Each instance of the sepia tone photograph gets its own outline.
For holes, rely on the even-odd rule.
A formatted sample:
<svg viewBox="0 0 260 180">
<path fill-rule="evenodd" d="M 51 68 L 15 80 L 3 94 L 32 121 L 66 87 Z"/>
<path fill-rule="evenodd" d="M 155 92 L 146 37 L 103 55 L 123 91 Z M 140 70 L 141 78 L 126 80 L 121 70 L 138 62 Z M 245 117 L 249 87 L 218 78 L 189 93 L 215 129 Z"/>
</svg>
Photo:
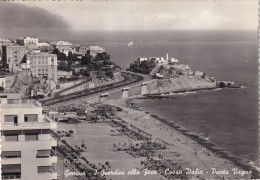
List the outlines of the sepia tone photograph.
<svg viewBox="0 0 260 180">
<path fill-rule="evenodd" d="M 174 180 L 179 179 L 190 180 L 260 179 L 259 134 L 259 67 L 258 55 L 259 39 L 258 30 L 259 26 L 258 9 L 259 5 L 257 0 L 232 0 L 228 1 L 212 0 L 183 1 L 179 0 L 140 0 L 108 0 L 104 1 L 80 0 L 49 0 L 23 1 L 0 1 L 0 80 L 1 176 L 2 180 Z"/>
</svg>

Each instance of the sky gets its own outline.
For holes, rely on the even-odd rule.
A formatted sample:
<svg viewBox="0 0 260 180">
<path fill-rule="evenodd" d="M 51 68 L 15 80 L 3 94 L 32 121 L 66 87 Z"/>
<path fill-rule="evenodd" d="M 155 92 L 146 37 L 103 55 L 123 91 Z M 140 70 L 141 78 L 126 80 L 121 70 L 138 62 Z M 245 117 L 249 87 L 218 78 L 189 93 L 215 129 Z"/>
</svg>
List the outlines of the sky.
<svg viewBox="0 0 260 180">
<path fill-rule="evenodd" d="M 146 0 L 136 1 L 138 0 L 129 1 L 109 0 L 93 1 L 89 0 L 85 1 L 74 1 L 70 0 L 66 1 L 62 0 L 63 1 L 41 1 L 23 1 L 15 2 L 31 7 L 39 7 L 57 15 L 62 16 L 64 20 L 70 24 L 73 30 L 217 30 L 215 29 L 222 30 L 256 30 L 258 26 L 258 4 L 257 0 L 198 0 L 194 1 L 184 0 L 163 0 L 165 1 L 154 0 L 150 1 Z"/>
</svg>

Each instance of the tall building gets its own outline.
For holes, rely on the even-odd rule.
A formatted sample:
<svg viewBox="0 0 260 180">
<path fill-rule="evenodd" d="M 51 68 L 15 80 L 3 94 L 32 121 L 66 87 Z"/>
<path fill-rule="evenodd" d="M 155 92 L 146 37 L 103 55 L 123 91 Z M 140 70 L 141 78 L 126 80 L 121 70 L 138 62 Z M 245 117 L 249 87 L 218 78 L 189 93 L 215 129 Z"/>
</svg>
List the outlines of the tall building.
<svg viewBox="0 0 260 180">
<path fill-rule="evenodd" d="M 42 108 L 40 103 L 36 101 L 22 100 L 21 99 L 15 100 L 8 100 L 7 95 L 1 94 L 0 97 L 1 104 L 0 105 L 1 138 L 1 175 L 3 180 L 7 179 L 24 180 L 56 180 L 57 178 L 56 166 L 57 160 L 56 151 L 57 141 L 51 136 L 50 131 L 56 128 L 57 124 L 47 116 L 42 115 Z"/>
<path fill-rule="evenodd" d="M 30 66 L 32 74 L 35 77 L 45 77 L 49 80 L 54 80 L 52 81 L 57 82 L 57 55 L 53 54 L 41 53 L 37 54 L 28 54 L 27 57 L 27 62 L 30 63 Z"/>
<path fill-rule="evenodd" d="M 26 52 L 26 48 L 25 46 L 11 45 L 9 46 L 2 46 L 3 60 L 3 64 L 4 68 L 10 70 L 8 71 L 13 72 L 19 70 L 19 67 L 21 63 L 25 56 Z"/>
<path fill-rule="evenodd" d="M 11 45 L 11 41 L 8 39 L 0 39 L 0 61 L 2 61 L 2 46 L 4 46 Z"/>
</svg>

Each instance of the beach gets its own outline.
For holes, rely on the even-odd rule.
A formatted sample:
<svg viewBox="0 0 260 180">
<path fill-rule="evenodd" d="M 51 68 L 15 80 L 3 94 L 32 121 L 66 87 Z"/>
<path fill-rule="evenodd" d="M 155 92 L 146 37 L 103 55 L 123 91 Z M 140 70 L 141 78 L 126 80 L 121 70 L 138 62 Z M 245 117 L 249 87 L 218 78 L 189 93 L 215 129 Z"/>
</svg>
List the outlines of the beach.
<svg viewBox="0 0 260 180">
<path fill-rule="evenodd" d="M 206 146 L 193 139 L 197 136 L 191 133 L 185 135 L 185 130 L 181 131 L 177 128 L 172 127 L 163 122 L 160 118 L 144 111 L 130 101 L 125 101 L 120 100 L 116 101 L 109 101 L 108 104 L 122 108 L 122 111 L 118 112 L 112 117 L 96 123 L 81 121 L 77 124 L 71 124 L 59 123 L 57 131 L 66 131 L 73 130 L 74 134 L 70 137 L 64 137 L 68 144 L 74 147 L 84 142 L 88 148 L 80 155 L 86 157 L 88 161 L 94 164 L 99 171 L 100 175 L 116 180 L 127 179 L 180 179 L 223 179 L 250 179 L 256 171 L 248 169 L 243 169 L 229 159 L 225 158 L 218 153 L 211 150 Z M 110 167 L 103 169 L 104 165 L 108 160 Z"/>
</svg>

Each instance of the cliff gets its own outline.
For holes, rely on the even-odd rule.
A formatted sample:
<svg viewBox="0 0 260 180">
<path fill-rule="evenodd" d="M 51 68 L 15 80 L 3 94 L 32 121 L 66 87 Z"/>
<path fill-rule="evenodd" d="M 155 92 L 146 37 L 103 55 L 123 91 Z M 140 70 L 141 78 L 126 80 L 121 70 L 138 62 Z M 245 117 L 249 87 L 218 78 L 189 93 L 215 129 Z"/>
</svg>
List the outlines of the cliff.
<svg viewBox="0 0 260 180">
<path fill-rule="evenodd" d="M 177 64 L 158 64 L 150 73 L 150 75 L 156 78 L 153 82 L 148 85 L 148 94 L 167 93 L 171 92 L 188 91 L 198 89 L 205 89 L 218 87 L 215 78 L 211 77 L 209 77 L 204 73 L 200 71 L 192 70 L 188 65 L 176 63 Z"/>
<path fill-rule="evenodd" d="M 171 92 L 188 91 L 198 89 L 216 88 L 216 82 L 214 82 L 201 78 L 193 76 L 181 76 L 179 77 L 163 79 L 157 79 L 148 85 L 148 94 L 167 93 Z"/>
</svg>

